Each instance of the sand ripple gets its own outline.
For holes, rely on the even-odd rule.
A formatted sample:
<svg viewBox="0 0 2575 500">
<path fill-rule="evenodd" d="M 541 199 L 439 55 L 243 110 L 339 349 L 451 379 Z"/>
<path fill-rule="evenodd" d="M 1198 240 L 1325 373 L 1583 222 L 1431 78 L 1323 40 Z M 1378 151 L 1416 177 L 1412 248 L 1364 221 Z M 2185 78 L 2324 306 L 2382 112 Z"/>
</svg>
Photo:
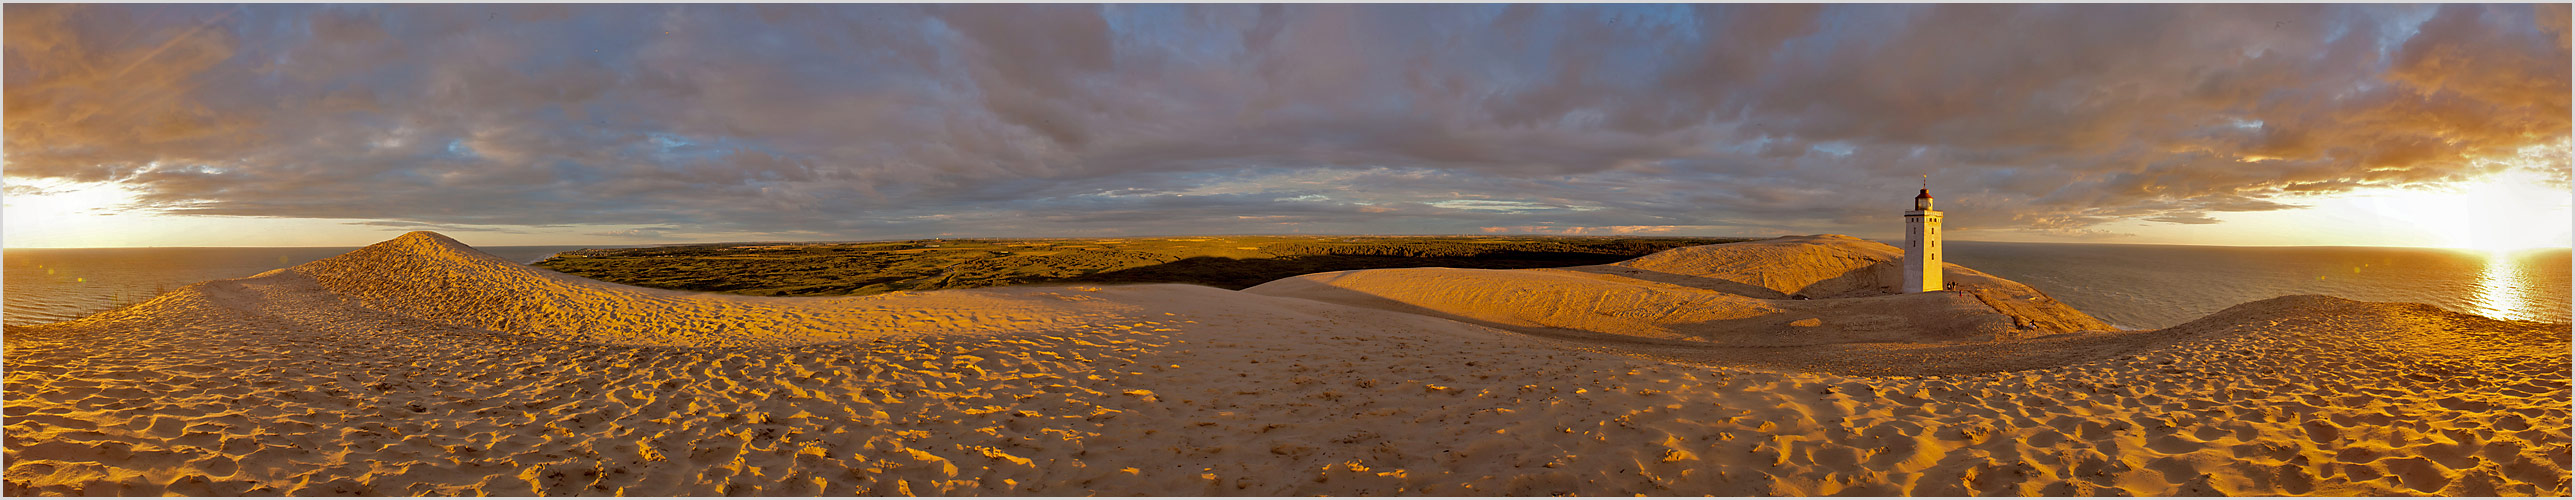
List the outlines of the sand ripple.
<svg viewBox="0 0 2575 500">
<path fill-rule="evenodd" d="M 839 312 L 837 299 L 707 304 L 579 281 L 566 297 L 488 298 L 481 317 L 400 295 L 407 285 L 330 283 L 326 272 L 295 272 L 197 285 L 151 302 L 69 323 L 6 330 L 6 494 L 930 495 L 1658 494 L 2061 495 L 2313 494 L 2567 495 L 2569 399 L 2566 325 L 2493 321 L 2420 306 L 2297 296 L 2248 304 L 2162 332 L 2119 355 L 2017 371 L 1931 376 L 1844 376 L 1670 361 L 1422 316 L 1180 285 L 931 292 L 869 314 Z M 869 316 L 991 303 L 1028 309 L 872 323 Z M 644 318 L 609 329 L 581 322 L 685 314 L 716 326 L 666 330 Z M 607 296 L 644 311 L 573 300 Z"/>
</svg>

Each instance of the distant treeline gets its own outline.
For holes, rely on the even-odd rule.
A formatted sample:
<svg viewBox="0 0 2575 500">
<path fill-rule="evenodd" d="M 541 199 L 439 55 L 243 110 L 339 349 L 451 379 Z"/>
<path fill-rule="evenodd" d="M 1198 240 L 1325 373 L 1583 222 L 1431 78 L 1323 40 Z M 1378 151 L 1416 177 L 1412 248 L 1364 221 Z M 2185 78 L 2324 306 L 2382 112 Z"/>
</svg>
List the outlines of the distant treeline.
<svg viewBox="0 0 2575 500">
<path fill-rule="evenodd" d="M 1282 278 L 1309 273 L 1378 268 L 1433 267 L 1507 269 L 1557 267 L 1610 263 L 1673 248 L 1745 240 L 1735 238 L 1480 236 L 1437 237 L 1243 237 L 1021 240 L 973 239 L 821 244 L 777 243 L 694 245 L 565 251 L 536 266 L 605 281 L 658 288 L 776 296 L 861 295 L 890 292 L 1056 283 L 1180 283 L 1239 289 Z"/>
<path fill-rule="evenodd" d="M 1261 251 L 1280 256 L 1388 256 L 1421 258 L 1532 254 L 1578 254 L 1640 256 L 1673 248 L 1740 241 L 1745 239 L 1735 238 L 1575 239 L 1530 241 L 1524 240 L 1490 240 L 1420 239 L 1372 240 L 1357 242 L 1296 242 L 1271 244 L 1260 247 Z"/>
</svg>

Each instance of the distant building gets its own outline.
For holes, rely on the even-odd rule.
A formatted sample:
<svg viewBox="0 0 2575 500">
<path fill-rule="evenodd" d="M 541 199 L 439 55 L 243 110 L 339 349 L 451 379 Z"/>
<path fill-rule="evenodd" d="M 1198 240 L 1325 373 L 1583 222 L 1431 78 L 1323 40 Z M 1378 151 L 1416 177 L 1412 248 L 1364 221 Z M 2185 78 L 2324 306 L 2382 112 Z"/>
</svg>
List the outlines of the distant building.
<svg viewBox="0 0 2575 500">
<path fill-rule="evenodd" d="M 1905 283 L 1902 293 L 1937 291 L 1945 289 L 1942 274 L 1942 242 L 1940 232 L 1942 212 L 1934 210 L 1934 199 L 1928 192 L 1927 185 L 1914 200 L 1914 210 L 1905 213 L 1907 236 L 1905 263 Z"/>
</svg>

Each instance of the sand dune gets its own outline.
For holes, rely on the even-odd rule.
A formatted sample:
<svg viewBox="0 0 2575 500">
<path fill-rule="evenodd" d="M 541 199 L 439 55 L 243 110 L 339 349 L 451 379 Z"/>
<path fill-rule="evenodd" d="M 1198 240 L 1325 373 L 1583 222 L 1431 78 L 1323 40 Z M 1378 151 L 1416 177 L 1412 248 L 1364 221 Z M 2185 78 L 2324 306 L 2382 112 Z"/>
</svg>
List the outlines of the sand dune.
<svg viewBox="0 0 2575 500">
<path fill-rule="evenodd" d="M 1676 249 L 1605 266 L 1612 272 L 1626 271 L 1628 275 L 1645 278 L 1678 276 L 1750 283 L 1797 298 L 1823 299 L 1885 296 L 1902 285 L 1902 249 L 1842 235 L 1788 236 L 1749 242 Z M 2012 318 L 2015 329 L 2040 332 L 2111 330 L 2111 326 L 2061 303 L 2031 287 L 1952 263 L 1944 263 L 1945 288 L 1953 294 L 1966 295 Z M 1576 270 L 1604 270 L 1586 266 Z"/>
<path fill-rule="evenodd" d="M 1319 273 L 1280 280 L 1244 290 L 1249 293 L 1298 298 L 1441 317 L 1524 332 L 1584 338 L 1679 341 L 1715 346 L 1770 347 L 1858 343 L 1990 341 L 2018 339 L 2081 331 L 2106 331 L 2112 328 L 2027 286 L 1954 265 L 1947 266 L 1949 292 L 1899 295 L 1902 250 L 1837 234 L 1679 248 L 1609 265 L 1543 270 L 1383 269 Z"/>
<path fill-rule="evenodd" d="M 348 255 L 251 278 L 204 283 L 131 307 L 72 322 L 6 330 L 6 494 L 885 494 L 1104 495 L 1503 494 L 2055 494 L 2567 495 L 2567 325 L 2494 321 L 2420 306 L 2295 296 L 2247 304 L 2167 331 L 2063 334 L 2003 341 L 2035 351 L 2049 345 L 2101 346 L 2053 365 L 1969 374 L 1850 376 L 1669 360 L 1633 346 L 1536 336 L 1426 315 L 1181 285 L 964 290 L 844 299 L 767 299 L 670 293 L 569 278 L 491 259 L 443 237 L 418 233 Z M 1569 269 L 1516 275 L 1430 275 L 1463 283 L 1609 281 L 1623 286 L 1574 289 L 1601 298 L 1757 309 L 1768 300 Z M 1705 312 L 1648 310 L 1587 320 L 1597 327 L 1674 324 Z M 1946 373 L 1977 372 L 1970 361 L 1951 360 Z"/>
<path fill-rule="evenodd" d="M 758 347 L 883 338 L 887 336 L 972 335 L 1055 329 L 1098 321 L 1102 316 L 1134 308 L 1075 303 L 1086 299 L 1054 292 L 1000 292 L 977 290 L 938 294 L 902 293 L 822 299 L 751 297 L 670 291 L 611 284 L 535 268 L 496 258 L 436 233 L 416 232 L 357 251 L 262 275 L 267 287 L 317 286 L 323 293 L 359 300 L 366 308 L 455 327 L 485 329 L 553 340 L 624 345 L 716 347 Z"/>
</svg>

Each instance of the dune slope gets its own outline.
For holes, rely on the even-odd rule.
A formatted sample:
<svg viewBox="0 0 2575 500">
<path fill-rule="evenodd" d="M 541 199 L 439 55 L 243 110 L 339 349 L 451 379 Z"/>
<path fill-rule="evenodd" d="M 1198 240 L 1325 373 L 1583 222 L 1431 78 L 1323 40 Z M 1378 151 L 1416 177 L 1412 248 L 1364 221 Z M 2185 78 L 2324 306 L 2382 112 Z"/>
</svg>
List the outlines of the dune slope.
<svg viewBox="0 0 2575 500">
<path fill-rule="evenodd" d="M 553 340 L 628 345 L 715 347 L 755 347 L 882 338 L 889 335 L 965 335 L 1056 329 L 1096 320 L 1119 307 L 1073 304 L 1081 299 L 1041 292 L 968 291 L 938 294 L 900 293 L 844 298 L 790 299 L 670 291 L 605 283 L 505 261 L 432 232 L 415 232 L 339 256 L 272 272 L 274 286 L 317 286 L 322 293 L 357 300 L 369 309 L 453 327 L 485 329 Z"/>
<path fill-rule="evenodd" d="M 917 293 L 898 306 L 831 299 L 749 301 L 625 288 L 476 262 L 471 249 L 424 237 L 421 248 L 196 285 L 140 305 L 71 322 L 6 330 L 6 494 L 992 494 L 996 495 L 1623 494 L 2327 494 L 2565 495 L 2568 491 L 2567 326 L 2494 321 L 2417 306 L 2298 296 L 2248 304 L 2171 330 L 2114 358 L 1979 375 L 1852 377 L 1670 362 L 1425 316 L 1183 285 L 1006 289 Z M 446 275 L 442 288 L 386 282 Z M 981 304 L 1028 308 L 995 314 Z"/>
<path fill-rule="evenodd" d="M 1657 276 L 1749 283 L 1790 296 L 1816 299 L 1882 296 L 1892 294 L 1902 285 L 1903 249 L 1838 234 L 1784 237 L 1737 243 L 1680 248 L 1604 266 L 1651 278 Z M 1943 263 L 1945 290 L 1969 296 L 2011 318 L 2017 329 L 2050 332 L 2109 330 L 2113 328 L 2028 286 L 1952 263 Z"/>
<path fill-rule="evenodd" d="M 1888 245 L 1837 235 L 1821 235 L 1677 248 L 1614 264 L 1545 270 L 1387 269 L 1319 273 L 1279 280 L 1244 290 L 1250 293 L 1306 299 L 1435 316 L 1530 333 L 1566 336 L 1740 347 L 1808 346 L 1852 343 L 1947 342 L 2006 340 L 2083 331 L 2106 331 L 2111 327 L 2024 285 L 1955 265 L 1947 265 L 1948 291 L 1898 295 L 1902 252 Z"/>
</svg>

